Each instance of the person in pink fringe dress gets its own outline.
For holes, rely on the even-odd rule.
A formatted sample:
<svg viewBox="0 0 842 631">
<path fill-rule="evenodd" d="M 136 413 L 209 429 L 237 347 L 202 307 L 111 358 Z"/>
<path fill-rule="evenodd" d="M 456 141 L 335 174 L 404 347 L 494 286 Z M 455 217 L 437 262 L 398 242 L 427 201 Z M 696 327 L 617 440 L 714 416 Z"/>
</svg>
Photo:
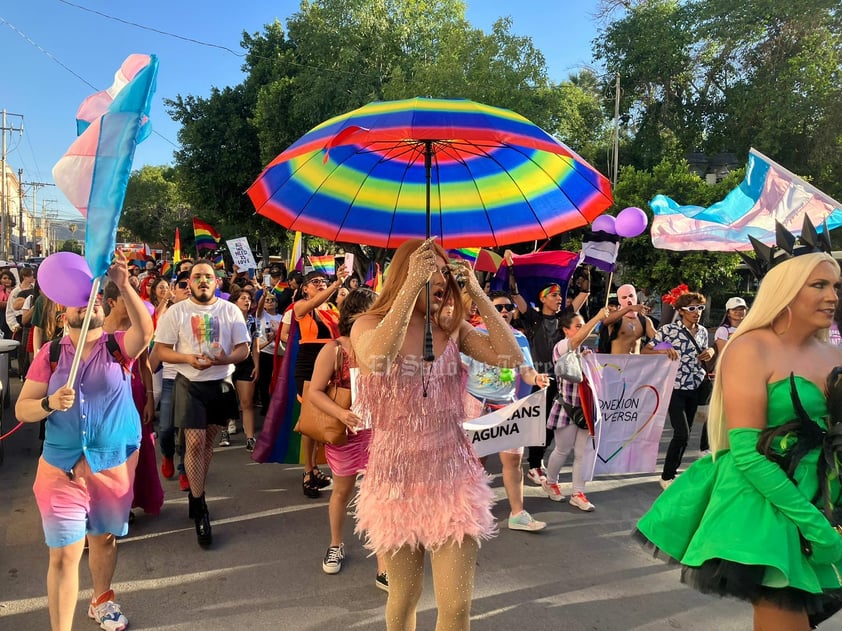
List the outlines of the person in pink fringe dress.
<svg viewBox="0 0 842 631">
<path fill-rule="evenodd" d="M 353 324 L 351 338 L 360 371 L 353 408 L 361 418 L 370 417 L 373 431 L 368 464 L 356 501 L 357 532 L 365 535 L 367 548 L 385 557 L 389 581 L 386 621 L 387 631 L 413 631 L 416 625 L 416 608 L 423 588 L 425 552 L 430 551 L 438 615 L 436 630 L 469 630 L 474 575 L 479 542 L 496 534 L 496 524 L 491 512 L 493 498 L 487 477 L 463 429 L 463 370 L 459 351 L 487 364 L 516 369 L 524 360 L 511 330 L 486 296 L 468 265 L 448 262 L 446 253 L 433 239 L 408 241 L 398 248 L 392 260 L 383 290 L 374 305 Z M 466 283 L 466 290 L 486 321 L 488 334 L 478 331 L 464 320 L 457 277 Z M 430 308 L 432 324 L 434 362 L 423 362 L 427 281 L 430 285 Z M 453 305 L 453 314 L 440 318 L 443 305 Z"/>
</svg>

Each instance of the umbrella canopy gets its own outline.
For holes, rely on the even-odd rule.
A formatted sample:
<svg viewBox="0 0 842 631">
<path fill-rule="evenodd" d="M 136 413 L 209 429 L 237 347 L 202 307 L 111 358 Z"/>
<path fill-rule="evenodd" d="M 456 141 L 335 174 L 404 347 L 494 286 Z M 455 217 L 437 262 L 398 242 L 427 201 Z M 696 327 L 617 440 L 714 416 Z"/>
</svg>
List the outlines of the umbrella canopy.
<svg viewBox="0 0 842 631">
<path fill-rule="evenodd" d="M 494 246 L 545 238 L 588 224 L 613 203 L 608 180 L 569 148 L 517 113 L 467 100 L 414 98 L 400 101 L 375 102 L 329 120 L 311 130 L 270 163 L 247 191 L 258 212 L 290 229 L 341 242 L 352 242 L 393 249 L 408 239 L 436 235 L 444 247 Z"/>
</svg>

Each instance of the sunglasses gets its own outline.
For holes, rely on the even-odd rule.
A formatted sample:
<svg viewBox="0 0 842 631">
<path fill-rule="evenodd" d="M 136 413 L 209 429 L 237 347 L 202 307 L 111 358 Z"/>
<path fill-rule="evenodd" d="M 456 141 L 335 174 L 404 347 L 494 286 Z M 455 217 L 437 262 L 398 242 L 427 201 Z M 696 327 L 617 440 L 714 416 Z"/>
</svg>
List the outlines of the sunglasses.
<svg viewBox="0 0 842 631">
<path fill-rule="evenodd" d="M 515 307 L 513 304 L 496 304 L 494 306 L 497 311 L 502 313 L 503 311 L 510 312 L 514 311 Z"/>
<path fill-rule="evenodd" d="M 189 282 L 185 281 L 181 281 L 177 283 L 176 282 L 176 287 L 183 290 L 183 289 L 187 289 L 189 286 Z"/>
<path fill-rule="evenodd" d="M 690 305 L 692 306 L 683 307 L 680 309 L 693 313 L 697 311 L 700 312 L 704 312 L 705 310 L 705 305 Z"/>
</svg>

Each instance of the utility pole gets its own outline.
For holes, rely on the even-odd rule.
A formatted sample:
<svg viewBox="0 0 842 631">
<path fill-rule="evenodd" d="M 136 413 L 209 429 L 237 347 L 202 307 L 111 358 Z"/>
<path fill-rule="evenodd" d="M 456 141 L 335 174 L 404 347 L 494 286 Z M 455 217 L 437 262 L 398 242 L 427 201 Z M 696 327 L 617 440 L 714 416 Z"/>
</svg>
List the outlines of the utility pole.
<svg viewBox="0 0 842 631">
<path fill-rule="evenodd" d="M 614 123 L 613 163 L 612 186 L 616 186 L 618 178 L 619 150 L 619 120 L 620 98 L 620 75 L 617 73 L 615 83 L 615 100 Z"/>
<path fill-rule="evenodd" d="M 23 130 L 23 115 L 9 113 L 3 108 L 0 129 L 2 136 L 2 142 L 0 142 L 0 211 L 2 211 L 2 254 L 5 259 L 9 258 L 11 232 L 10 225 L 10 217 L 8 207 L 8 193 L 6 184 L 7 180 L 6 167 L 6 155 L 7 151 L 6 140 L 6 131 L 18 131 L 22 136 Z M 7 126 L 7 116 L 13 116 L 21 118 L 21 122 L 17 128 L 9 126 Z"/>
<path fill-rule="evenodd" d="M 36 228 L 37 222 L 37 190 L 42 187 L 51 186 L 56 186 L 52 183 L 38 182 L 22 182 L 22 184 L 32 187 L 32 208 L 31 212 L 32 220 L 32 225 L 31 229 L 32 235 L 32 241 L 34 245 L 37 238 Z M 22 234 L 22 227 L 21 232 Z"/>
</svg>

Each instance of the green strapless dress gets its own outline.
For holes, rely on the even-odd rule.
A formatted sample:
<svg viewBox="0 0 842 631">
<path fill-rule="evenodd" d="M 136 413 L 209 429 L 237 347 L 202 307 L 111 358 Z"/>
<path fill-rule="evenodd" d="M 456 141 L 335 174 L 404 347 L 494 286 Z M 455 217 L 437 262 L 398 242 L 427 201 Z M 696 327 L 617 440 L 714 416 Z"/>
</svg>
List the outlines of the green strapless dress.
<svg viewBox="0 0 842 631">
<path fill-rule="evenodd" d="M 682 580 L 703 592 L 734 596 L 748 600 L 769 599 L 787 608 L 815 613 L 828 608 L 827 598 L 837 601 L 842 593 L 842 568 L 831 564 L 817 564 L 802 553 L 797 526 L 774 507 L 770 501 L 753 487 L 736 466 L 729 451 L 721 450 L 714 461 L 710 455 L 695 462 L 664 491 L 638 523 L 635 535 L 656 550 L 656 555 L 664 554 L 683 565 Z M 790 378 L 768 384 L 768 425 L 774 428 L 797 418 L 791 395 Z M 824 430 L 828 413 L 825 397 L 821 390 L 809 380 L 796 376 L 795 381 L 799 399 L 808 416 Z M 819 485 L 817 469 L 821 446 L 806 452 L 793 474 L 794 481 L 807 498 L 817 497 Z M 840 487 L 838 479 L 831 482 L 830 496 L 839 505 Z M 786 447 L 779 438 L 775 444 L 775 452 L 784 455 Z"/>
</svg>

